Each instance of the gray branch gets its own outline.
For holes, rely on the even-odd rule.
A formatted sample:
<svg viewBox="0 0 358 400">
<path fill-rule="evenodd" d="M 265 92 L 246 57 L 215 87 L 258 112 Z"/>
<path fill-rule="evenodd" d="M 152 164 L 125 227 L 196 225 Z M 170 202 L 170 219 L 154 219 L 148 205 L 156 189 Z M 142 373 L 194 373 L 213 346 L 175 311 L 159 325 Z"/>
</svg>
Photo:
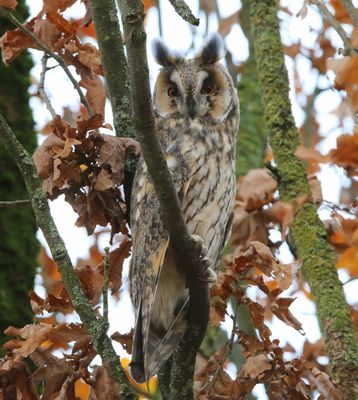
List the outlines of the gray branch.
<svg viewBox="0 0 358 400">
<path fill-rule="evenodd" d="M 352 55 L 357 53 L 357 50 L 353 48 L 351 44 L 350 39 L 345 31 L 340 24 L 331 13 L 323 2 L 319 0 L 308 0 L 308 4 L 316 5 L 320 11 L 323 17 L 330 23 L 333 28 L 341 38 L 344 46 L 344 55 Z"/>
<path fill-rule="evenodd" d="M 192 24 L 193 25 L 198 26 L 200 22 L 200 20 L 193 15 L 191 10 L 184 0 L 169 0 L 172 5 L 179 16 L 180 16 L 186 21 Z"/>
<path fill-rule="evenodd" d="M 23 200 L 5 201 L 0 201 L 0 208 L 11 208 L 18 207 L 29 206 L 31 205 L 31 201 L 29 199 L 25 200 L 27 199 Z"/>
</svg>

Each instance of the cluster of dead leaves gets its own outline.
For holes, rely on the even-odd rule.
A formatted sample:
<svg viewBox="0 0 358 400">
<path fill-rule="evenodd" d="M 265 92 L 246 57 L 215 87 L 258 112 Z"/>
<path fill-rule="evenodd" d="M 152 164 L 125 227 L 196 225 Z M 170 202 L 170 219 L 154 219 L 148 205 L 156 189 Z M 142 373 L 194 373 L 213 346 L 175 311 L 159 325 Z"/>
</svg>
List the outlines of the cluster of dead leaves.
<svg viewBox="0 0 358 400">
<path fill-rule="evenodd" d="M 92 346 L 88 333 L 82 324 L 64 324 L 54 325 L 42 323 L 27 325 L 21 329 L 9 327 L 5 333 L 16 338 L 5 343 L 4 348 L 7 352 L 7 356 L 0 361 L 0 398 L 4 399 L 17 398 L 33 400 L 40 399 L 76 400 L 82 398 L 83 392 L 86 392 L 86 397 L 95 400 L 119 399 L 118 395 L 119 391 L 116 383 L 109 376 L 105 367 L 90 365 L 97 353 Z M 55 349 L 72 350 L 59 357 L 53 354 Z"/>
<path fill-rule="evenodd" d="M 33 156 L 39 175 L 44 181 L 44 190 L 50 199 L 54 199 L 63 194 L 79 217 L 75 225 L 85 227 L 90 235 L 97 225 L 104 226 L 110 224 L 112 229 L 111 237 L 118 232 L 127 233 L 126 222 L 124 218 L 125 206 L 120 187 L 123 183 L 123 172 L 126 156 L 131 151 L 139 152 L 137 143 L 131 139 L 119 138 L 99 133 L 99 128 L 110 126 L 103 124 L 106 95 L 101 76 L 103 74 L 98 49 L 90 43 L 82 43 L 77 36 L 78 28 L 89 21 L 88 9 L 83 21 L 70 21 L 63 17 L 62 12 L 74 4 L 76 0 L 46 0 L 39 14 L 27 22 L 23 26 L 33 34 L 52 52 L 61 57 L 68 66 L 74 66 L 80 78 L 79 85 L 86 90 L 85 96 L 90 109 L 81 108 L 81 116 L 77 121 L 75 127 L 68 124 L 58 116 L 47 125 L 48 137 L 36 151 Z M 0 40 L 3 63 L 8 65 L 26 48 L 39 48 L 33 39 L 19 28 L 4 33 Z"/>
<path fill-rule="evenodd" d="M 42 263 L 42 275 L 47 293 L 46 298 L 42 298 L 34 292 L 30 292 L 30 300 L 34 313 L 37 317 L 38 323 L 27 325 L 22 328 L 9 327 L 4 334 L 14 338 L 5 343 L 4 348 L 8 354 L 0 362 L 0 399 L 12 398 L 39 399 L 42 392 L 41 399 L 68 399 L 89 398 L 95 400 L 119 399 L 116 383 L 111 380 L 103 366 L 95 366 L 92 362 L 97 353 L 90 342 L 90 338 L 84 325 L 59 323 L 56 317 L 59 313 L 66 314 L 74 312 L 71 300 L 64 286 L 55 263 L 43 250 L 41 255 Z M 79 260 L 75 270 L 84 291 L 93 307 L 98 306 L 103 289 L 103 254 L 99 251 L 97 234 L 95 243 L 90 250 L 90 257 L 86 260 Z M 122 281 L 122 268 L 124 259 L 130 255 L 131 242 L 125 236 L 117 248 L 110 253 L 109 266 L 109 287 L 114 295 L 118 294 Z M 126 334 L 114 333 L 111 338 L 120 343 L 125 350 L 130 351 L 133 331 Z M 45 317 L 40 316 L 45 312 L 50 313 Z M 59 350 L 63 352 L 62 356 L 57 355 Z M 29 364 L 29 358 L 34 365 Z"/>
<path fill-rule="evenodd" d="M 99 75 L 103 75 L 98 48 L 89 43 L 82 43 L 77 36 L 78 29 L 83 25 L 87 24 L 91 18 L 87 7 L 87 13 L 83 20 L 77 21 L 70 21 L 64 18 L 61 13 L 76 2 L 74 0 L 48 0 L 44 2 L 43 7 L 39 14 L 22 25 L 39 39 L 50 51 L 60 56 L 66 64 L 74 66 L 81 79 L 78 84 L 87 91 L 86 98 L 93 113 L 96 114 L 104 115 L 104 109 L 106 96 L 104 86 L 102 80 Z M 38 49 L 38 46 L 33 39 L 19 28 L 11 31 L 7 31 L 0 39 L 0 47 L 2 51 L 2 59 L 5 65 L 8 65 L 22 53 L 24 49 L 31 48 Z M 83 118 L 88 117 L 88 112 L 82 109 Z"/>
<path fill-rule="evenodd" d="M 255 169 L 239 179 L 238 186 L 238 192 L 234 215 L 231 242 L 233 253 L 227 258 L 230 262 L 233 256 L 237 256 L 248 249 L 252 241 L 258 241 L 267 245 L 272 245 L 268 239 L 268 233 L 269 229 L 275 226 L 279 226 L 281 231 L 282 238 L 285 239 L 287 231 L 293 220 L 297 208 L 305 202 L 307 198 L 301 198 L 292 203 L 287 203 L 280 201 L 276 195 L 278 186 L 276 181 L 267 169 Z"/>
<path fill-rule="evenodd" d="M 94 230 L 97 225 L 103 226 L 111 224 L 111 239 L 117 232 L 127 233 L 126 222 L 124 218 L 125 204 L 120 188 L 124 178 L 124 166 L 127 154 L 133 150 L 138 152 L 138 143 L 128 138 L 118 138 L 110 135 L 100 134 L 97 129 L 103 126 L 102 117 L 96 114 L 88 119 L 78 121 L 76 129 L 65 122 L 58 116 L 49 124 L 52 132 L 35 152 L 33 158 L 40 177 L 44 180 L 43 187 L 49 198 L 54 199 L 63 193 L 66 200 L 79 216 L 76 225 L 85 227 L 90 235 Z"/>
<path fill-rule="evenodd" d="M 321 394 L 321 399 L 338 399 L 337 391 L 324 369 L 317 361 L 317 357 L 324 354 L 322 345 L 319 352 L 313 353 L 307 341 L 304 357 L 287 360 L 285 352 L 293 350 L 280 347 L 279 340 L 271 338 L 271 332 L 265 321 L 268 310 L 287 325 L 303 333 L 301 323 L 289 312 L 289 306 L 295 299 L 280 297 L 281 293 L 291 284 L 295 272 L 288 266 L 283 266 L 278 263 L 268 247 L 259 242 L 252 242 L 248 250 L 237 258 L 223 273 L 219 274 L 216 284 L 211 288 L 211 308 L 210 312 L 211 322 L 216 326 L 225 318 L 227 300 L 231 297 L 239 304 L 245 304 L 250 312 L 252 324 L 258 333 L 257 337 L 246 334 L 234 323 L 230 341 L 225 344 L 223 348 L 212 356 L 207 363 L 196 375 L 195 380 L 199 382 L 198 399 L 207 400 L 218 397 L 228 399 L 244 399 L 247 394 L 251 393 L 256 384 L 263 383 L 267 385 L 269 398 L 292 398 L 305 400 L 313 398 L 313 391 L 318 390 Z M 238 372 L 236 378 L 232 379 L 224 369 L 224 363 L 235 344 L 242 347 L 245 361 Z M 266 296 L 266 301 L 264 305 L 250 299 L 246 294 L 245 290 L 247 286 L 257 286 Z M 257 273 L 258 268 L 268 277 L 274 277 L 279 283 L 279 287 L 270 288 L 263 276 Z"/>
</svg>

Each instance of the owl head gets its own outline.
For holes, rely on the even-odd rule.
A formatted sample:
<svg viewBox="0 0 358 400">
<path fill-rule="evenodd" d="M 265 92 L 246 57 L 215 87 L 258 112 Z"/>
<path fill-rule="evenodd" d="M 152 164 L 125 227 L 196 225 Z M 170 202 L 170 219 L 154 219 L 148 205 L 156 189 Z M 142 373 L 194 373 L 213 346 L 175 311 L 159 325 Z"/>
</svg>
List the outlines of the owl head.
<svg viewBox="0 0 358 400">
<path fill-rule="evenodd" d="M 184 59 L 170 52 L 168 48 L 160 41 L 156 41 L 153 46 L 156 60 L 162 67 L 156 81 L 154 92 L 154 108 L 159 117 L 175 119 L 181 118 L 196 119 L 203 123 L 215 124 L 224 122 L 236 105 L 237 94 L 231 78 L 224 66 L 218 62 L 224 54 L 222 38 L 216 34 L 210 37 L 201 50 L 193 59 Z"/>
</svg>

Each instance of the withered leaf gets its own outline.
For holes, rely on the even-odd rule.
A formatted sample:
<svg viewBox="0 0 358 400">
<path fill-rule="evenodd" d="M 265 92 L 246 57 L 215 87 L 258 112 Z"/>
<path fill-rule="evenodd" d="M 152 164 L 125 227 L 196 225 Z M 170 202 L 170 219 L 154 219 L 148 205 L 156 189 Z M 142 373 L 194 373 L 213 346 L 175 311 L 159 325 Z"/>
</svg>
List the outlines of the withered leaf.
<svg viewBox="0 0 358 400">
<path fill-rule="evenodd" d="M 132 348 L 133 340 L 134 329 L 132 328 L 129 333 L 122 334 L 118 332 L 113 333 L 111 336 L 112 339 L 120 343 L 125 351 L 129 354 L 133 353 L 132 352 Z"/>
<path fill-rule="evenodd" d="M 270 370 L 271 370 L 272 366 L 270 362 L 268 360 L 266 355 L 264 354 L 258 354 L 260 355 L 253 356 L 249 356 L 246 360 L 239 373 L 239 376 L 242 376 L 252 378 L 260 378 L 260 377 L 265 371 Z"/>
<path fill-rule="evenodd" d="M 35 151 L 32 157 L 34 161 L 38 174 L 42 179 L 46 179 L 50 176 L 53 171 L 53 158 L 52 148 L 55 146 L 62 148 L 64 147 L 64 141 L 54 134 L 50 134 L 44 141 Z"/>
<path fill-rule="evenodd" d="M 2 60 L 4 64 L 8 66 L 8 65 L 22 53 L 24 49 L 34 47 L 34 44 L 31 38 L 24 33 L 18 28 L 17 29 L 10 31 L 5 32 L 4 34 L 0 39 L 0 46 L 2 53 Z"/>
<path fill-rule="evenodd" d="M 239 191 L 238 198 L 239 202 L 246 210 L 250 210 L 259 209 L 268 203 L 272 202 L 274 193 L 277 189 L 277 183 L 270 175 L 267 170 L 263 169 L 256 169 L 249 171 L 249 173 L 240 179 L 239 184 Z"/>
<path fill-rule="evenodd" d="M 62 12 L 71 6 L 77 1 L 75 0 L 43 0 L 43 12 L 47 13 L 48 12 L 54 11 L 58 11 Z"/>
<path fill-rule="evenodd" d="M 55 25 L 50 22 L 46 19 L 46 20 L 38 18 L 37 17 L 34 21 L 33 28 L 33 32 L 46 46 L 52 50 L 54 50 L 55 44 L 57 40 L 59 33 Z"/>
<path fill-rule="evenodd" d="M 2 7 L 10 9 L 15 9 L 17 5 L 17 0 L 0 0 L 0 7 Z"/>
<path fill-rule="evenodd" d="M 83 88 L 87 89 L 85 96 L 94 113 L 104 116 L 105 107 L 106 95 L 103 83 L 99 76 L 91 73 L 92 74 L 87 74 L 83 76 L 79 83 Z"/>
<path fill-rule="evenodd" d="M 120 243 L 119 247 L 110 253 L 110 263 L 109 278 L 111 286 L 111 291 L 112 295 L 118 292 L 122 285 L 122 272 L 124 260 L 129 257 L 131 249 L 132 244 L 131 240 L 129 240 L 127 236 L 124 236 Z"/>
<path fill-rule="evenodd" d="M 289 309 L 289 307 L 295 299 L 296 298 L 279 298 L 271 302 L 270 307 L 270 308 L 275 315 L 284 322 L 288 325 L 294 328 L 302 334 L 304 334 L 302 330 L 302 325 L 291 313 Z"/>
<path fill-rule="evenodd" d="M 16 336 L 20 338 L 19 340 L 8 342 L 3 345 L 6 350 L 11 350 L 12 352 L 21 356 L 26 357 L 35 351 L 37 347 L 38 347 L 48 339 L 49 334 L 53 329 L 52 325 L 42 324 L 29 324 L 22 328 L 16 328 L 11 326 L 5 330 L 5 334 L 11 336 Z"/>
</svg>

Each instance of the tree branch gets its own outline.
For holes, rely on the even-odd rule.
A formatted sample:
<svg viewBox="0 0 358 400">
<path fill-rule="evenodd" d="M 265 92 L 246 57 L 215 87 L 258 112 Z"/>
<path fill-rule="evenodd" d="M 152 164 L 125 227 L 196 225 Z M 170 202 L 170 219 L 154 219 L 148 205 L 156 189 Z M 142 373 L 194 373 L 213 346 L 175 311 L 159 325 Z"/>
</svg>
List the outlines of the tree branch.
<svg viewBox="0 0 358 400">
<path fill-rule="evenodd" d="M 193 397 L 193 376 L 196 353 L 204 336 L 208 321 L 209 307 L 209 300 L 208 285 L 203 277 L 203 266 L 200 260 L 201 249 L 196 245 L 187 229 L 176 192 L 158 139 L 152 105 L 146 51 L 146 35 L 143 24 L 144 16 L 143 3 L 139 0 L 120 0 L 120 6 L 125 36 L 131 82 L 134 124 L 141 147 L 142 153 L 160 203 L 163 221 L 170 235 L 170 239 L 179 260 L 179 264 L 184 270 L 189 290 L 190 301 L 187 332 L 174 355 L 174 364 L 171 379 L 171 390 L 170 399 L 178 398 L 185 399 Z M 180 391 L 180 396 L 176 398 L 173 392 L 176 390 Z"/>
<path fill-rule="evenodd" d="M 92 116 L 93 112 L 91 108 L 78 83 L 71 73 L 65 62 L 59 55 L 55 53 L 44 44 L 34 33 L 29 30 L 14 16 L 7 10 L 0 7 L 0 14 L 8 19 L 23 32 L 32 39 L 35 44 L 50 57 L 54 58 L 59 64 L 62 68 L 78 93 L 82 103 L 86 108 L 90 116 Z"/>
<path fill-rule="evenodd" d="M 316 303 L 318 316 L 326 343 L 327 351 L 331 365 L 333 378 L 344 400 L 352 399 L 356 397 L 355 389 L 358 382 L 358 354 L 353 325 L 349 308 L 346 303 L 344 293 L 335 266 L 333 252 L 327 241 L 327 236 L 323 225 L 318 216 L 315 206 L 312 201 L 308 201 L 297 210 L 291 230 L 298 254 L 303 261 L 302 272 L 309 285 Z M 296 158 L 294 154 L 299 142 L 299 135 L 293 119 L 289 97 L 289 86 L 282 48 L 277 15 L 278 9 L 276 0 L 252 0 L 251 24 L 254 49 L 262 95 L 262 102 L 269 134 L 269 138 L 280 178 L 279 183 L 280 194 L 283 201 L 290 202 L 304 195 L 311 197 L 304 163 Z"/>
<path fill-rule="evenodd" d="M 316 5 L 320 11 L 324 18 L 326 18 L 333 28 L 338 34 L 341 38 L 343 42 L 344 47 L 344 51 L 343 54 L 346 55 L 352 55 L 357 53 L 356 49 L 352 47 L 350 40 L 350 39 L 345 31 L 340 24 L 331 13 L 323 2 L 319 0 L 308 0 L 308 3 L 311 4 Z"/>
<path fill-rule="evenodd" d="M 192 14 L 191 10 L 184 0 L 169 0 L 172 5 L 179 16 L 180 16 L 186 21 L 192 24 L 193 25 L 198 26 L 201 20 L 197 18 Z"/>
<path fill-rule="evenodd" d="M 42 70 L 41 72 L 39 85 L 38 89 L 40 96 L 44 102 L 47 108 L 51 115 L 52 119 L 56 118 L 56 113 L 50 101 L 50 100 L 45 91 L 45 77 L 47 70 L 47 65 L 48 55 L 44 54 L 41 61 L 42 65 Z"/>
<path fill-rule="evenodd" d="M 0 208 L 10 208 L 27 206 L 31 205 L 31 200 L 27 199 L 25 200 L 6 201 L 0 201 Z"/>
<path fill-rule="evenodd" d="M 95 314 L 81 286 L 81 284 L 75 272 L 62 239 L 52 218 L 47 200 L 42 191 L 42 185 L 41 181 L 38 177 L 34 163 L 31 157 L 16 137 L 0 113 L 0 140 L 5 147 L 9 152 L 15 161 L 23 177 L 28 192 L 38 225 L 42 231 L 51 251 L 54 260 L 60 271 L 66 289 L 70 295 L 74 308 L 87 328 L 91 339 L 94 345 L 102 359 L 104 364 L 110 366 L 109 372 L 121 385 L 121 394 L 124 399 L 134 399 L 135 395 L 131 388 L 124 372 L 120 365 L 118 358 L 113 348 L 111 341 L 106 333 L 107 324 L 101 319 L 97 319 Z"/>
</svg>

